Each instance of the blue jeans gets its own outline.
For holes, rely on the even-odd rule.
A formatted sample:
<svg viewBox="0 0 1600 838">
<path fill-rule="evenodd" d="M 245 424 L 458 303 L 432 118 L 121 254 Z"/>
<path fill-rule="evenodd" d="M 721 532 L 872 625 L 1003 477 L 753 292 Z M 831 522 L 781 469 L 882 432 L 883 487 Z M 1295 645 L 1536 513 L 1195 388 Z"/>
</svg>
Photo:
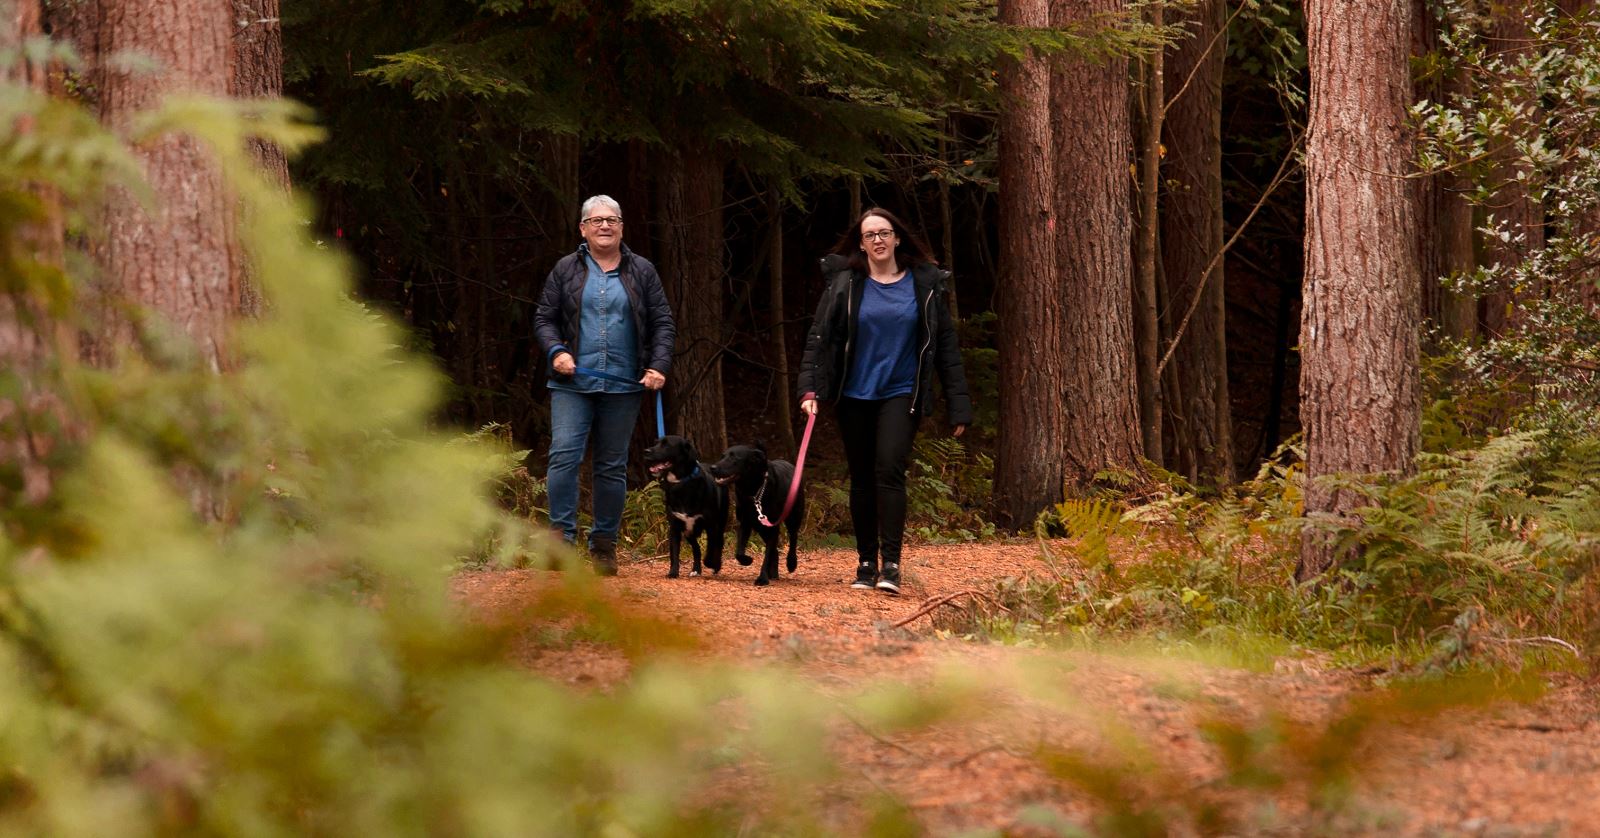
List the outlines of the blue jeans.
<svg viewBox="0 0 1600 838">
<path fill-rule="evenodd" d="M 551 389 L 551 413 L 552 437 L 546 478 L 552 528 L 560 529 L 568 543 L 576 543 L 579 474 L 591 432 L 594 440 L 593 473 L 593 524 L 590 535 L 591 544 L 596 536 L 614 538 L 619 530 L 626 497 L 626 470 L 630 438 L 640 409 L 641 393 L 581 393 Z"/>
</svg>

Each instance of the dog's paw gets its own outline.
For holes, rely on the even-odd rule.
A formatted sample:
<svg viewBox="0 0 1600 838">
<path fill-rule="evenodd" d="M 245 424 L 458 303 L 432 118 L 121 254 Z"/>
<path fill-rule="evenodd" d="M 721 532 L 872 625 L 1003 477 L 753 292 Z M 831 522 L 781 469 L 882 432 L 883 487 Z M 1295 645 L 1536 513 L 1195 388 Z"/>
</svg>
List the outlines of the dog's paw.
<svg viewBox="0 0 1600 838">
<path fill-rule="evenodd" d="M 709 558 L 705 562 L 705 567 L 709 569 L 714 574 L 719 573 L 722 567 L 722 563 L 720 558 L 713 559 Z"/>
<path fill-rule="evenodd" d="M 763 576 L 758 576 L 754 583 L 757 586 L 767 586 L 770 584 L 770 580 L 766 576 L 762 575 Z"/>
<path fill-rule="evenodd" d="M 753 557 L 748 554 L 741 553 L 737 555 L 737 561 L 742 566 L 750 566 L 753 562 Z"/>
<path fill-rule="evenodd" d="M 792 554 L 788 556 L 787 555 L 786 564 L 787 571 L 792 574 L 797 570 L 797 556 Z"/>
<path fill-rule="evenodd" d="M 678 569 L 671 569 L 666 573 L 666 578 L 671 579 L 679 578 L 680 573 Z"/>
<path fill-rule="evenodd" d="M 700 571 L 692 571 L 689 573 L 689 577 L 694 578 L 700 577 L 702 575 Z"/>
</svg>

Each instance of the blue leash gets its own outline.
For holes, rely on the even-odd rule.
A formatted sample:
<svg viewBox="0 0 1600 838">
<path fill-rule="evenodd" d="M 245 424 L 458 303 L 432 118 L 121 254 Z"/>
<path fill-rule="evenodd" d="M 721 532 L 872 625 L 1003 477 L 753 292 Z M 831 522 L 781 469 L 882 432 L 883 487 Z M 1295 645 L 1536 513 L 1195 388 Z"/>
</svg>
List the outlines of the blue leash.
<svg viewBox="0 0 1600 838">
<path fill-rule="evenodd" d="M 638 381 L 602 371 L 585 368 L 580 366 L 575 368 L 575 374 L 627 384 L 638 384 Z M 656 389 L 656 425 L 658 438 L 665 436 L 664 413 L 662 391 Z"/>
</svg>

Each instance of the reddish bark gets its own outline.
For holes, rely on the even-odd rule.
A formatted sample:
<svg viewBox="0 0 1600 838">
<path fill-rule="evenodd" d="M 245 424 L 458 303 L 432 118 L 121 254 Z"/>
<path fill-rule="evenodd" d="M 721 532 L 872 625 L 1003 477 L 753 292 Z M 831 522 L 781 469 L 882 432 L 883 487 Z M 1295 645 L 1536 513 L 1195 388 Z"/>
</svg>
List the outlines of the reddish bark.
<svg viewBox="0 0 1600 838">
<path fill-rule="evenodd" d="M 690 438 L 702 452 L 719 452 L 728 447 L 722 377 L 724 276 L 723 255 L 723 166 L 720 157 L 708 151 L 663 154 L 657 197 L 657 219 L 662 226 L 659 271 L 676 320 L 678 341 L 669 387 L 675 421 L 669 430 Z"/>
<path fill-rule="evenodd" d="M 167 136 L 145 143 L 136 150 L 155 200 L 149 211 L 129 192 L 117 188 L 106 200 L 100 215 L 101 236 L 92 247 L 99 266 L 100 321 L 84 347 L 89 360 L 107 364 L 137 338 L 136 322 L 146 313 L 187 335 L 210 368 L 220 370 L 227 364 L 229 320 L 239 309 L 239 285 L 233 272 L 232 203 L 217 166 L 198 142 L 186 136 Z M 227 95 L 230 81 L 231 7 L 229 0 L 100 0 L 97 55 L 137 52 L 154 60 L 156 69 L 102 68 L 99 104 L 102 121 L 114 130 L 127 131 L 133 116 L 157 108 L 169 94 Z"/>
<path fill-rule="evenodd" d="M 1139 471 L 1142 454 L 1133 345 L 1129 171 L 1130 117 L 1127 105 L 1127 59 L 1109 57 L 1094 63 L 1061 56 L 1054 60 L 1051 76 L 1057 231 L 1054 244 L 1063 293 L 1061 303 L 1066 332 L 1064 389 L 1072 406 L 1067 419 L 1067 479 L 1078 488 L 1092 484 L 1096 473 L 1108 468 Z M 1051 24 L 1064 26 L 1124 10 L 1123 0 L 1052 1 Z M 1040 306 L 1054 306 L 1054 298 L 1025 301 Z"/>
<path fill-rule="evenodd" d="M 1418 449 L 1420 404 L 1418 267 L 1414 188 L 1405 176 L 1411 168 L 1413 145 L 1406 118 L 1412 94 L 1408 57 L 1412 9 L 1409 0 L 1373 0 L 1355 5 L 1341 0 L 1307 0 L 1310 110 L 1306 171 L 1307 229 L 1301 336 L 1301 417 L 1307 448 L 1307 515 L 1345 515 L 1360 499 L 1328 488 L 1318 479 L 1337 473 L 1405 472 L 1411 468 Z M 1309 530 L 1303 540 L 1297 579 L 1313 579 L 1336 561 L 1327 537 Z"/>
<path fill-rule="evenodd" d="M 996 510 L 1002 521 L 1015 528 L 1030 525 L 1041 510 L 1061 500 L 1066 477 L 1067 394 L 1062 385 L 1067 378 L 1065 293 L 1055 263 L 1054 239 L 1060 234 L 1054 209 L 1055 166 L 1050 116 L 1050 71 L 1044 57 L 1033 56 L 1002 65 L 999 160 L 1000 268 L 996 293 L 999 353 L 999 423 L 994 485 Z M 1003 0 L 999 8 L 1002 21 L 1013 26 L 1036 28 L 1048 27 L 1048 0 Z"/>
<path fill-rule="evenodd" d="M 60 270 L 63 262 L 63 225 L 58 192 L 48 186 L 36 185 L 28 189 L 37 209 L 29 219 L 9 219 L 11 240 L 1 243 L 0 269 L 9 274 L 0 297 L 0 381 L 13 377 L 0 392 L 0 506 L 8 506 L 14 491 L 23 503 L 38 504 L 48 496 L 53 482 L 48 463 L 51 452 L 61 440 L 63 411 L 59 400 L 44 379 L 62 351 L 72 351 L 68 333 L 50 314 L 46 293 L 26 277 L 43 270 Z M 22 57 L 21 44 L 41 33 L 41 11 L 38 0 L 14 0 L 0 6 L 0 49 L 18 58 L 0 69 L 8 83 L 44 92 L 48 87 L 47 68 Z M 24 122 L 7 128 L 23 134 L 33 131 L 33 125 Z"/>
<path fill-rule="evenodd" d="M 1172 357 L 1182 403 L 1169 404 L 1168 422 L 1174 437 L 1174 459 L 1168 467 L 1193 480 L 1203 478 L 1225 484 L 1234 480 L 1232 426 L 1227 371 L 1223 265 L 1215 260 L 1224 242 L 1221 154 L 1221 87 L 1226 38 L 1223 26 L 1227 9 L 1222 0 L 1206 0 L 1189 15 L 1191 36 L 1179 41 L 1171 57 L 1168 76 L 1177 90 L 1168 105 L 1163 134 L 1167 152 L 1163 178 L 1167 186 L 1161 218 L 1161 254 L 1168 294 L 1167 315 L 1176 322 L 1199 295 L 1200 302 Z"/>
</svg>

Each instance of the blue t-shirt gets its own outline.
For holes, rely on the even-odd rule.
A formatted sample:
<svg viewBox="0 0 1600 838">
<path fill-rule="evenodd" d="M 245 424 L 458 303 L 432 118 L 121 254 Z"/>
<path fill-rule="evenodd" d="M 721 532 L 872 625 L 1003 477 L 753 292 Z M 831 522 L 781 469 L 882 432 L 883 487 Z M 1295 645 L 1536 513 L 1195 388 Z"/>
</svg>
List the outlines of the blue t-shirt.
<svg viewBox="0 0 1600 838">
<path fill-rule="evenodd" d="M 578 345 L 575 361 L 577 366 L 618 375 L 636 383 L 643 373 L 638 369 L 637 350 L 638 342 L 631 311 L 631 303 L 621 282 L 618 270 L 604 271 L 584 248 L 584 258 L 588 273 L 581 300 Z M 567 379 L 550 378 L 548 386 L 552 389 L 589 393 L 622 393 L 642 391 L 643 387 L 637 383 L 626 384 L 579 374 Z"/>
<path fill-rule="evenodd" d="M 917 309 L 914 283 L 908 271 L 896 282 L 885 284 L 867 279 L 858 316 L 856 337 L 857 347 L 842 396 L 855 399 L 878 400 L 907 395 L 913 392 L 916 372 L 916 353 Z"/>
</svg>

